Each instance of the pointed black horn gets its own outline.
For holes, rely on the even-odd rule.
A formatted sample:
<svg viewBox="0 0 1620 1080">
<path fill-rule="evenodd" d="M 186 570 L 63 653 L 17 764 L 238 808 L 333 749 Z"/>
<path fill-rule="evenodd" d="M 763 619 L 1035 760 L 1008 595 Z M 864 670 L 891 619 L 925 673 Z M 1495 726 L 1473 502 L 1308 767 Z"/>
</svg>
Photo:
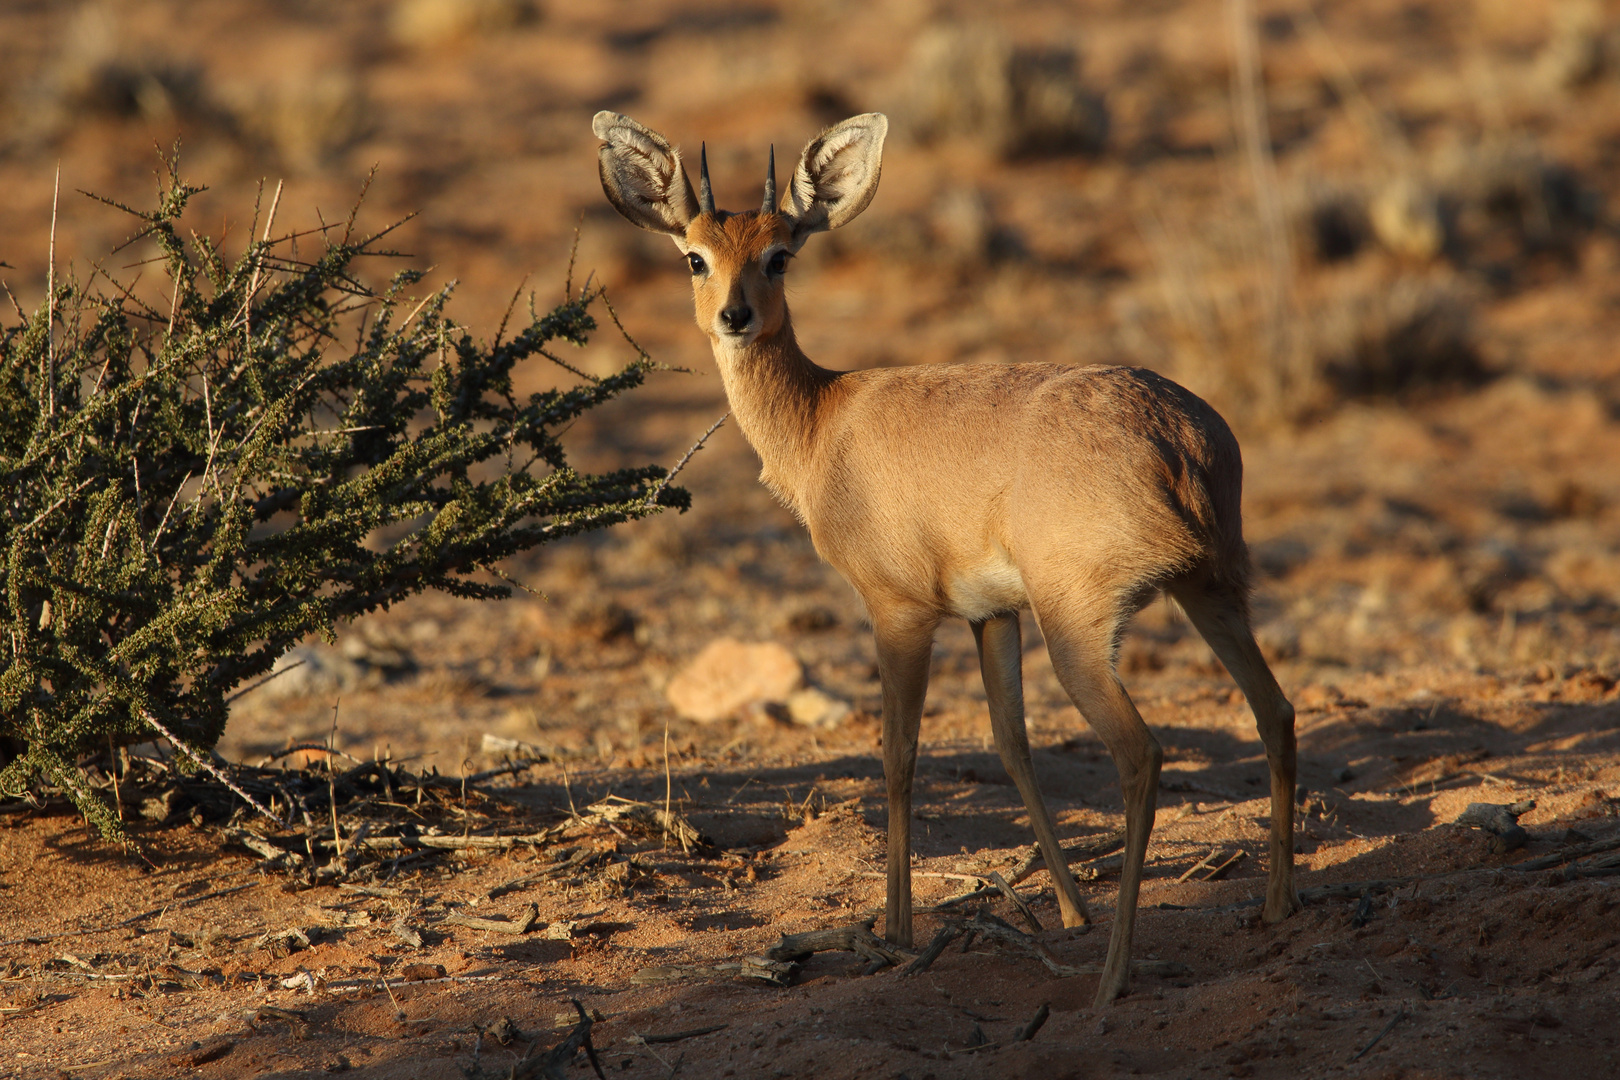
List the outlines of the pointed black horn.
<svg viewBox="0 0 1620 1080">
<path fill-rule="evenodd" d="M 777 199 L 775 165 L 774 160 L 774 143 L 770 149 L 768 168 L 764 191 L 764 197 L 761 213 L 766 214 L 774 213 L 776 209 Z"/>
<path fill-rule="evenodd" d="M 711 186 L 706 157 L 706 144 L 700 144 L 700 188 L 699 195 L 701 212 L 713 215 L 716 211 Z"/>
</svg>

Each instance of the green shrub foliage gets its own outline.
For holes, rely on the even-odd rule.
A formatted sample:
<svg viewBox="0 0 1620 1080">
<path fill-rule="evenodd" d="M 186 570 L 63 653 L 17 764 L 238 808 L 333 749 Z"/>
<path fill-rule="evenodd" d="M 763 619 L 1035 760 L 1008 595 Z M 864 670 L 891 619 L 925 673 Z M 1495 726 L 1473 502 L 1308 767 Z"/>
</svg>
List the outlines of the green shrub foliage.
<svg viewBox="0 0 1620 1080">
<path fill-rule="evenodd" d="M 196 189 L 180 182 L 172 164 L 155 211 L 134 213 L 168 275 L 161 307 L 153 307 L 98 269 L 84 281 L 57 282 L 40 310 L 0 324 L 0 588 L 4 595 L 0 688 L 1 794 L 15 796 L 36 779 L 62 788 L 105 833 L 118 828 L 79 770 L 83 755 L 172 732 L 192 756 L 207 755 L 224 730 L 232 691 L 265 676 L 283 653 L 306 636 L 430 588 L 473 599 L 508 596 L 500 561 L 548 541 L 689 504 L 655 464 L 593 476 L 570 468 L 557 435 L 569 421 L 639 385 L 652 364 L 643 352 L 618 373 L 598 380 L 576 372 L 571 387 L 519 397 L 513 387 L 514 368 L 548 352 L 557 342 L 581 346 L 596 328 L 591 306 L 606 299 L 589 289 L 543 315 L 534 312 L 511 337 L 480 343 L 445 315 L 450 288 L 408 301 L 419 273 L 404 269 L 380 292 L 360 284 L 356 260 L 381 254 L 378 235 L 357 238 L 353 221 L 302 238 L 314 261 L 299 261 L 298 237 L 256 240 L 233 262 L 209 239 L 182 234 L 177 222 Z"/>
</svg>

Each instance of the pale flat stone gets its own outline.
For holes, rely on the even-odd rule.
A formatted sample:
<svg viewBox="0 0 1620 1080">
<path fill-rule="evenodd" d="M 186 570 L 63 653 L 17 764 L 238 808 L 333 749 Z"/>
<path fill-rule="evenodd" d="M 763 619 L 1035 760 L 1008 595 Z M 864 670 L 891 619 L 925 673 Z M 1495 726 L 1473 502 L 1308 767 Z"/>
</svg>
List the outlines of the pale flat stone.
<svg viewBox="0 0 1620 1080">
<path fill-rule="evenodd" d="M 667 699 L 681 717 L 704 722 L 718 720 L 733 715 L 751 703 L 764 701 L 785 702 L 804 684 L 802 667 L 790 651 L 776 642 L 746 643 L 722 637 L 711 642 L 682 670 L 671 680 L 666 690 Z"/>
<path fill-rule="evenodd" d="M 789 696 L 786 703 L 789 714 L 794 723 L 814 728 L 832 728 L 843 722 L 852 712 L 852 705 L 819 689 L 808 688 L 796 692 Z"/>
</svg>

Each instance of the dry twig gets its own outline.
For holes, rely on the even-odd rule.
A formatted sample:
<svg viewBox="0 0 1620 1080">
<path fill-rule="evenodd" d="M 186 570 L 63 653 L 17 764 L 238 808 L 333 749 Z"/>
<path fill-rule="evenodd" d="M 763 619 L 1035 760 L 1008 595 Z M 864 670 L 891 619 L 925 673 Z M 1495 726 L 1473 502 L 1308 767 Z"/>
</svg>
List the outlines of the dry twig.
<svg viewBox="0 0 1620 1080">
<path fill-rule="evenodd" d="M 1044 929 L 1032 910 L 1027 903 L 998 872 L 991 872 L 990 877 L 991 881 L 1014 906 L 1034 933 L 1041 933 Z"/>
<path fill-rule="evenodd" d="M 456 912 L 445 917 L 442 922 L 446 924 L 481 930 L 517 935 L 525 934 L 534 928 L 538 920 L 538 906 L 531 903 L 524 907 L 516 919 L 478 917 Z"/>
</svg>

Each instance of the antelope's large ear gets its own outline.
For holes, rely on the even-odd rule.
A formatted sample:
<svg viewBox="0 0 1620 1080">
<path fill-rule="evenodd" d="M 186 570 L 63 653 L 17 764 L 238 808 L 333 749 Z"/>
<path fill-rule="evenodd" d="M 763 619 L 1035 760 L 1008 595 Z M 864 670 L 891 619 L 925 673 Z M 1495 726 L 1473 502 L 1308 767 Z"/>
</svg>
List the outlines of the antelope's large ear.
<svg viewBox="0 0 1620 1080">
<path fill-rule="evenodd" d="M 839 227 L 863 211 L 875 195 L 881 171 L 882 149 L 889 122 L 882 113 L 866 113 L 844 120 L 810 141 L 804 150 L 789 187 L 783 213 L 793 220 L 792 238 L 796 249 L 813 233 Z"/>
<path fill-rule="evenodd" d="M 682 164 L 680 154 L 664 137 L 624 115 L 604 110 L 593 116 L 592 130 L 604 143 L 599 149 L 599 172 L 605 195 L 620 214 L 639 227 L 672 235 L 679 243 L 691 221 L 699 215 L 699 203 Z"/>
</svg>

